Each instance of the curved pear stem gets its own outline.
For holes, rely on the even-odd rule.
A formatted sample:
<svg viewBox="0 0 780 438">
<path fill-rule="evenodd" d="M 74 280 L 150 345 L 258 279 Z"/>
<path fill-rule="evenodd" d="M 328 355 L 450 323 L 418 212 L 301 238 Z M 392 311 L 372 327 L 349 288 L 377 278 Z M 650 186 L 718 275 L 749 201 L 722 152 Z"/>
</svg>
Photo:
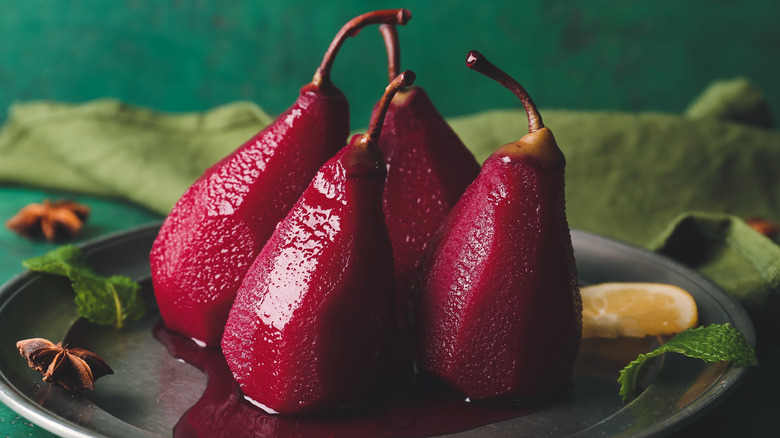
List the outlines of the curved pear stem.
<svg viewBox="0 0 780 438">
<path fill-rule="evenodd" d="M 406 70 L 394 78 L 386 88 L 372 115 L 368 130 L 359 140 L 359 144 L 364 147 L 369 147 L 376 144 L 380 135 L 386 114 L 390 104 L 397 91 L 402 88 L 412 85 L 416 77 L 415 73 L 410 70 Z"/>
<path fill-rule="evenodd" d="M 393 24 L 383 24 L 379 26 L 379 30 L 383 37 L 388 55 L 388 68 L 389 80 L 391 83 L 393 79 L 399 75 L 400 65 L 400 48 L 397 29 Z"/>
<path fill-rule="evenodd" d="M 384 23 L 388 23 L 404 25 L 411 19 L 411 12 L 406 9 L 388 9 L 386 10 L 379 10 L 363 14 L 354 18 L 348 22 L 342 27 L 334 38 L 325 54 L 321 63 L 315 73 L 312 84 L 317 87 L 325 86 L 331 84 L 330 77 L 330 73 L 335 57 L 346 38 L 357 35 L 360 29 L 371 24 Z"/>
<path fill-rule="evenodd" d="M 490 62 L 479 51 L 473 50 L 468 53 L 466 60 L 466 64 L 469 68 L 478 72 L 498 82 L 511 91 L 520 99 L 522 104 L 526 111 L 528 118 L 529 134 L 545 127 L 536 106 L 525 89 L 514 79 Z"/>
</svg>

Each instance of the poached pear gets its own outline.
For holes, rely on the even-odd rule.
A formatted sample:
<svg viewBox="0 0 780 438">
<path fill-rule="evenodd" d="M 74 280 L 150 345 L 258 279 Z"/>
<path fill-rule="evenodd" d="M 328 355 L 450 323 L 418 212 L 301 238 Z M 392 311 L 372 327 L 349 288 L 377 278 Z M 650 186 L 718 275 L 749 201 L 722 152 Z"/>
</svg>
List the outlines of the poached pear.
<svg viewBox="0 0 780 438">
<path fill-rule="evenodd" d="M 478 162 L 441 115 L 423 88 L 416 85 L 399 90 L 388 109 L 379 143 L 387 168 L 388 174 L 383 196 L 383 207 L 394 254 L 397 304 L 396 310 L 399 326 L 409 327 L 410 290 L 417 273 L 418 266 L 428 242 L 467 187 L 478 175 L 480 168 Z M 400 49 L 396 27 L 391 24 L 383 24 L 379 28 L 384 38 L 388 54 L 389 75 L 391 79 L 398 75 L 400 60 Z"/>
<path fill-rule="evenodd" d="M 354 18 L 342 27 L 329 47 L 311 82 L 303 87 L 296 102 L 273 122 L 228 156 L 208 169 L 183 195 L 166 218 L 154 243 L 150 256 L 153 285 L 160 312 L 167 327 L 194 340 L 199 344 L 211 347 L 219 344 L 228 313 L 245 273 L 273 231 L 278 221 L 284 217 L 322 164 L 342 148 L 349 134 L 349 111 L 345 96 L 330 81 L 331 66 L 342 43 L 365 25 L 383 23 L 404 24 L 412 17 L 407 9 L 393 9 L 370 12 Z"/>
<path fill-rule="evenodd" d="M 443 380 L 471 399 L 510 398 L 536 402 L 554 395 L 568 386 L 579 346 L 581 330 L 581 301 L 570 233 L 565 213 L 564 182 L 565 159 L 549 129 L 545 127 L 533 102 L 520 84 L 486 60 L 479 52 L 471 51 L 466 59 L 469 67 L 498 81 L 519 97 L 528 115 L 529 133 L 519 140 L 500 147 L 484 162 L 480 174 L 461 197 L 432 242 L 424 261 L 419 284 L 419 302 L 416 310 L 417 360 L 421 369 Z"/>
<path fill-rule="evenodd" d="M 389 102 L 400 87 L 412 84 L 414 73 L 407 71 L 398 76 L 387 88 L 366 134 L 353 136 L 350 143 L 324 164 L 287 215 L 279 224 L 245 276 L 229 315 L 222 340 L 222 349 L 232 373 L 245 397 L 269 412 L 289 414 L 353 405 L 372 395 L 379 387 L 387 372 L 394 318 L 393 256 L 382 210 L 382 193 L 387 172 L 376 143 Z"/>
</svg>

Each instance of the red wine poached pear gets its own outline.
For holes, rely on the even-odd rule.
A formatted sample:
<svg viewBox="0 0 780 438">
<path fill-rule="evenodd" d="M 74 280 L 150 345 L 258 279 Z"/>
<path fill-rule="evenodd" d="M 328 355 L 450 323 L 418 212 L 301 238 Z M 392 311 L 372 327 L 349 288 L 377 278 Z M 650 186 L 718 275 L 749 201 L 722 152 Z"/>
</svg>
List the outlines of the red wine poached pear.
<svg viewBox="0 0 780 438">
<path fill-rule="evenodd" d="M 547 397 L 564 389 L 569 385 L 580 342 L 582 309 L 570 232 L 565 215 L 564 184 L 565 159 L 526 91 L 513 79 L 490 63 L 478 51 L 468 53 L 467 63 L 469 67 L 494 79 L 515 93 L 525 106 L 530 132 L 519 140 L 500 147 L 485 161 L 479 175 L 459 200 L 436 235 L 423 262 L 416 313 L 417 357 L 419 368 L 446 382 L 471 399 L 508 398 L 532 400 Z"/>
<path fill-rule="evenodd" d="M 398 89 L 413 83 L 414 73 L 406 70 L 388 85 L 365 135 L 355 135 L 345 147 L 323 165 L 286 217 L 282 220 L 246 274 L 228 318 L 221 344 L 227 362 L 244 395 L 266 410 L 284 414 L 317 411 L 358 404 L 376 394 L 389 370 L 392 329 L 394 325 L 394 284 L 392 251 L 382 210 L 382 193 L 387 173 L 377 144 L 387 106 Z"/>
<path fill-rule="evenodd" d="M 411 300 L 410 291 L 423 253 L 430 239 L 466 188 L 478 175 L 480 167 L 471 153 L 437 110 L 423 88 L 416 85 L 399 90 L 388 109 L 379 143 L 387 166 L 388 174 L 383 196 L 383 206 L 394 255 L 397 305 L 396 311 L 399 327 L 408 328 Z M 396 26 L 384 23 L 379 28 L 384 37 L 388 54 L 389 75 L 391 79 L 398 74 L 400 62 L 400 50 Z"/>
</svg>

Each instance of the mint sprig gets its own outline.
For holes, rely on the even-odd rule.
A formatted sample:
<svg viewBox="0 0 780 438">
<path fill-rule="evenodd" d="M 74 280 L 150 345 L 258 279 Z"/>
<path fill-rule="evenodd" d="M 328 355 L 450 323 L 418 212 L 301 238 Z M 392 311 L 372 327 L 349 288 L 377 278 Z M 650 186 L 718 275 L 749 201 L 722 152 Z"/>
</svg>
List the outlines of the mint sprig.
<svg viewBox="0 0 780 438">
<path fill-rule="evenodd" d="M 716 324 L 688 329 L 678 334 L 652 352 L 641 354 L 621 371 L 618 380 L 620 384 L 620 395 L 625 402 L 633 391 L 634 392 L 642 366 L 650 359 L 668 352 L 673 352 L 700 359 L 706 362 L 724 362 L 729 361 L 740 367 L 757 366 L 758 362 L 754 349 L 747 341 L 742 334 L 731 325 L 727 324 Z"/>
<path fill-rule="evenodd" d="M 75 299 L 78 314 L 92 322 L 103 325 L 112 325 L 118 328 L 122 328 L 126 321 L 135 321 L 141 318 L 146 312 L 146 305 L 140 293 L 140 285 L 125 276 L 117 276 L 105 277 L 94 271 L 83 252 L 79 248 L 72 245 L 64 245 L 40 257 L 32 258 L 22 262 L 23 266 L 33 271 L 65 276 L 70 279 L 75 293 Z"/>
</svg>

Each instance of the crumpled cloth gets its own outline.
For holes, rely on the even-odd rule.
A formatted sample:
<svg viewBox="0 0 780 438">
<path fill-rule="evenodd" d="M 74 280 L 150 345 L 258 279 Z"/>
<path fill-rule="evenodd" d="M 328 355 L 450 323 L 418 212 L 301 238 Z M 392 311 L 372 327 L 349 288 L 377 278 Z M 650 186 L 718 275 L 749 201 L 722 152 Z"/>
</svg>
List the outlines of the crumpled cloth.
<svg viewBox="0 0 780 438">
<path fill-rule="evenodd" d="M 45 101 L 15 104 L 9 110 L 9 117 L 0 131 L 0 181 L 54 189 L 122 198 L 165 215 L 188 186 L 211 165 L 226 155 L 272 121 L 271 117 L 253 103 L 236 102 L 199 113 L 170 114 L 132 106 L 112 99 L 102 99 L 82 104 L 69 104 Z"/>
<path fill-rule="evenodd" d="M 758 329 L 768 332 L 777 327 L 777 317 L 780 313 L 780 245 L 757 232 L 739 218 L 730 215 L 699 212 L 681 214 L 648 245 L 650 249 L 674 259 L 698 271 L 735 297 L 745 308 L 751 316 Z"/>
</svg>

